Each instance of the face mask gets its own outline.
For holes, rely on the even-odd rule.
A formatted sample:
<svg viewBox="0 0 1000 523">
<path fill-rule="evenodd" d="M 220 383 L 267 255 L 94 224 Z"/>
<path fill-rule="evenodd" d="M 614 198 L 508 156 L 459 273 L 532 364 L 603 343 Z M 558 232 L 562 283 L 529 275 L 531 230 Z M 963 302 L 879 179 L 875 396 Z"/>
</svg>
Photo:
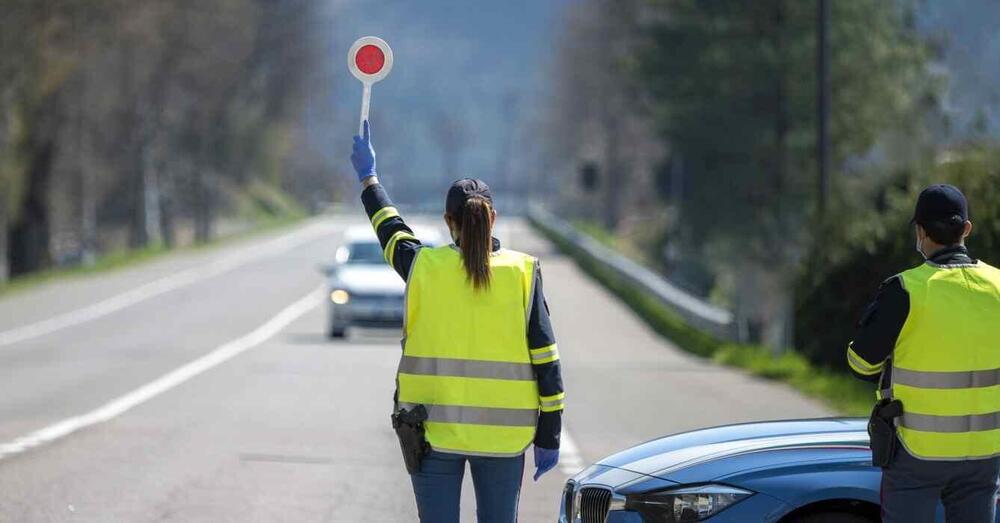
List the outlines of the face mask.
<svg viewBox="0 0 1000 523">
<path fill-rule="evenodd" d="M 922 243 L 919 237 L 919 235 L 916 240 L 915 249 L 921 256 L 922 258 L 926 260 L 927 258 L 923 251 L 922 252 L 921 243 Z"/>
</svg>

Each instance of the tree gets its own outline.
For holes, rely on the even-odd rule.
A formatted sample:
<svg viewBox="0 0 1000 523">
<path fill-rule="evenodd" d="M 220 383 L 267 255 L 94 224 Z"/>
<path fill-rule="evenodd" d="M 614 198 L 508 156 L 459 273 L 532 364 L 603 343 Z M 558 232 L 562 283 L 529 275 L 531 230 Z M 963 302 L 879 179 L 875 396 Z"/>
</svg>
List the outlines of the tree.
<svg viewBox="0 0 1000 523">
<path fill-rule="evenodd" d="M 288 160 L 304 135 L 290 132 L 303 117 L 305 84 L 325 42 L 317 36 L 319 4 L 305 0 L 222 0 L 217 2 L 132 0 L 3 0 L 0 26 L 0 280 L 6 277 L 8 262 L 13 273 L 36 271 L 49 265 L 92 261 L 97 250 L 123 247 L 117 237 L 128 237 L 127 246 L 137 248 L 161 242 L 173 246 L 177 228 L 192 221 L 199 242 L 210 239 L 216 215 L 229 212 L 239 200 L 280 193 Z M 276 191 L 253 189 L 262 182 Z"/>
<path fill-rule="evenodd" d="M 693 243 L 682 246 L 696 253 L 699 264 L 710 251 L 723 273 L 732 273 L 734 306 L 762 328 L 770 345 L 789 345 L 786 316 L 792 307 L 788 286 L 805 249 L 813 211 L 814 163 L 816 2 L 773 0 L 749 3 L 732 0 L 659 0 L 652 5 L 659 15 L 651 17 L 639 70 L 654 105 L 654 116 L 663 137 L 684 160 L 685 190 L 678 226 Z M 910 7 L 905 3 L 862 0 L 851 2 L 832 2 L 831 26 L 833 114 L 831 133 L 833 171 L 847 159 L 867 153 L 887 132 L 905 133 L 912 128 L 928 86 L 925 48 L 912 23 Z"/>
<path fill-rule="evenodd" d="M 887 278 L 921 262 L 920 256 L 915 252 L 913 227 L 909 222 L 918 193 L 929 183 L 951 183 L 961 188 L 968 198 L 974 229 L 967 242 L 972 256 L 995 265 L 1000 258 L 1000 146 L 986 142 L 969 144 L 946 150 L 936 163 L 925 170 L 908 170 L 896 172 L 880 183 L 873 197 L 839 205 L 835 212 L 853 217 L 848 224 L 830 237 L 835 247 L 824 252 L 822 258 L 810 261 L 817 270 L 808 271 L 799 278 L 796 291 L 799 313 L 796 319 L 797 348 L 812 360 L 831 367 L 846 368 L 844 351 L 853 334 L 852 328 L 880 284 Z"/>
<path fill-rule="evenodd" d="M 663 155 L 664 145 L 650 130 L 652 121 L 647 117 L 650 101 L 638 84 L 639 78 L 634 74 L 635 54 L 641 33 L 640 28 L 648 14 L 643 2 L 635 0 L 589 0 L 567 11 L 566 26 L 560 40 L 545 135 L 548 141 L 539 153 L 542 157 L 541 168 L 544 172 L 558 174 L 559 187 L 545 188 L 560 194 L 562 205 L 577 217 L 599 220 L 608 230 L 617 231 L 625 221 L 646 220 L 660 202 L 650 199 L 654 168 Z M 585 190 L 579 183 L 579 167 L 588 164 L 596 166 L 601 178 L 596 191 Z"/>
</svg>

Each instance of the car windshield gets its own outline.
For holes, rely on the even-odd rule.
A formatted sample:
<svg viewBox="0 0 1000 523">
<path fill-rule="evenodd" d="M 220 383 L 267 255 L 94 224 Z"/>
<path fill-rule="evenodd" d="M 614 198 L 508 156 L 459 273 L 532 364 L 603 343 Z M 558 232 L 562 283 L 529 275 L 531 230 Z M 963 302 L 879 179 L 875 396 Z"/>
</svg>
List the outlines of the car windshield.
<svg viewBox="0 0 1000 523">
<path fill-rule="evenodd" d="M 384 263 L 383 254 L 381 247 L 378 242 L 358 242 L 350 245 L 347 261 L 348 264 L 379 264 Z"/>
</svg>

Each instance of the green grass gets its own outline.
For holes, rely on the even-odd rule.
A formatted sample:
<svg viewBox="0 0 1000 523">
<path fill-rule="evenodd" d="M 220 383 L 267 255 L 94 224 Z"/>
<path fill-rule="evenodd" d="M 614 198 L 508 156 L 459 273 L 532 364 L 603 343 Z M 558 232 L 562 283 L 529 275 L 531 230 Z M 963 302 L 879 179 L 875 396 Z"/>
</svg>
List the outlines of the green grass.
<svg viewBox="0 0 1000 523">
<path fill-rule="evenodd" d="M 592 221 L 576 220 L 571 223 L 576 229 L 590 236 L 607 247 L 612 248 L 618 248 L 618 243 L 617 238 L 604 227 Z"/>
<path fill-rule="evenodd" d="M 250 230 L 217 238 L 205 243 L 170 249 L 161 244 L 153 245 L 140 249 L 114 251 L 100 255 L 92 265 L 49 269 L 17 277 L 4 284 L 0 284 L 0 298 L 50 282 L 84 277 L 143 264 L 160 258 L 169 253 L 186 252 L 217 248 L 230 243 L 293 225 L 304 219 L 306 215 L 297 213 L 292 215 L 256 220 L 257 225 Z"/>
<path fill-rule="evenodd" d="M 843 415 L 866 415 L 874 401 L 874 386 L 846 374 L 816 366 L 799 353 L 789 351 L 779 355 L 764 347 L 726 343 L 692 326 L 641 287 L 619 277 L 614 271 L 541 224 L 532 220 L 533 226 L 576 262 L 585 272 L 616 295 L 659 334 L 685 350 L 724 365 L 742 369 L 753 375 L 787 384 L 809 396 L 821 400 Z M 588 234 L 587 229 L 580 230 Z"/>
</svg>

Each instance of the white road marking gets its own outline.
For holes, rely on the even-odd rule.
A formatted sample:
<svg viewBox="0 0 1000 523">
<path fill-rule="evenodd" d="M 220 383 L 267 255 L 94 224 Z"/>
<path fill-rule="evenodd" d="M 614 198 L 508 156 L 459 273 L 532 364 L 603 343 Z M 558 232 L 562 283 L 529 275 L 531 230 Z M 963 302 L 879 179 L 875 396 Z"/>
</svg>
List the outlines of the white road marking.
<svg viewBox="0 0 1000 523">
<path fill-rule="evenodd" d="M 54 316 L 50 318 L 4 331 L 0 331 L 0 347 L 2 347 L 48 334 L 73 326 L 97 319 L 162 294 L 221 274 L 251 262 L 258 258 L 281 253 L 326 234 L 330 233 L 335 228 L 326 223 L 317 223 L 295 232 L 237 252 L 203 266 L 196 267 L 163 277 L 130 290 L 84 307 Z"/>
<path fill-rule="evenodd" d="M 560 441 L 560 452 L 558 465 L 561 472 L 568 476 L 573 476 L 585 468 L 585 463 L 574 440 L 570 435 L 564 424 L 561 432 Z"/>
<path fill-rule="evenodd" d="M 5 444 L 0 444 L 0 459 L 52 442 L 87 427 L 110 420 L 139 405 L 236 356 L 265 342 L 294 321 L 320 304 L 324 297 L 324 287 L 321 286 L 288 306 L 265 323 L 244 336 L 221 345 L 212 351 L 90 412 L 63 420 Z"/>
</svg>

